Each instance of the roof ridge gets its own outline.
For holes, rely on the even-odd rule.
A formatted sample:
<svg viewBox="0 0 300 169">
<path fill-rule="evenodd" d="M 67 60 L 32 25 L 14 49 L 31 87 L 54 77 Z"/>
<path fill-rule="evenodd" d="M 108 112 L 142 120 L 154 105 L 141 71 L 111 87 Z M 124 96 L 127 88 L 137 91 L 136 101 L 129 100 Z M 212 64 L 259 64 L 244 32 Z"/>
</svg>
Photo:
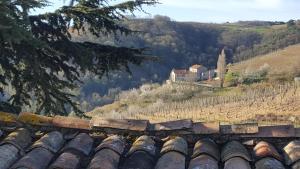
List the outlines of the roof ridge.
<svg viewBox="0 0 300 169">
<path fill-rule="evenodd" d="M 45 127 L 65 128 L 82 130 L 95 131 L 101 131 L 111 133 L 125 132 L 130 133 L 148 133 L 161 134 L 166 133 L 170 134 L 185 135 L 191 134 L 200 135 L 214 134 L 227 135 L 239 135 L 243 137 L 300 137 L 300 128 L 295 128 L 292 124 L 268 126 L 259 126 L 257 122 L 252 122 L 239 124 L 225 125 L 221 125 L 220 122 L 194 122 L 189 119 L 171 121 L 156 123 L 152 123 L 148 120 L 119 119 L 107 119 L 99 117 L 95 117 L 89 120 L 80 118 L 59 116 L 49 117 L 26 112 L 22 112 L 17 116 L 13 114 L 2 112 L 0 112 L 0 125 L 3 124 L 7 126 L 22 126 L 27 125 Z"/>
</svg>

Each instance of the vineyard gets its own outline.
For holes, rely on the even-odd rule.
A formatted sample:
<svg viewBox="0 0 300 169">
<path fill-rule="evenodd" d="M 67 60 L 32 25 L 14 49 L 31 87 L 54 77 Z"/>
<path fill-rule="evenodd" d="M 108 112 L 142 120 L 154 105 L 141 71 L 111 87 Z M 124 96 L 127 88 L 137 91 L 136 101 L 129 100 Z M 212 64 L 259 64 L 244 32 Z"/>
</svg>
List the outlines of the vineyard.
<svg viewBox="0 0 300 169">
<path fill-rule="evenodd" d="M 300 120 L 300 87 L 293 83 L 288 83 L 281 85 L 273 85 L 272 84 L 254 84 L 250 86 L 243 86 L 232 88 L 213 90 L 209 91 L 200 87 L 184 85 L 164 85 L 160 87 L 149 88 L 146 90 L 142 87 L 138 90 L 128 91 L 122 94 L 127 97 L 120 96 L 119 101 L 107 106 L 101 107 L 87 114 L 91 116 L 95 115 L 110 118 L 119 118 L 148 119 L 154 122 L 181 119 L 192 119 L 196 121 L 218 121 L 224 123 L 257 122 L 263 125 L 274 124 L 285 124 L 289 123 L 298 124 Z"/>
</svg>

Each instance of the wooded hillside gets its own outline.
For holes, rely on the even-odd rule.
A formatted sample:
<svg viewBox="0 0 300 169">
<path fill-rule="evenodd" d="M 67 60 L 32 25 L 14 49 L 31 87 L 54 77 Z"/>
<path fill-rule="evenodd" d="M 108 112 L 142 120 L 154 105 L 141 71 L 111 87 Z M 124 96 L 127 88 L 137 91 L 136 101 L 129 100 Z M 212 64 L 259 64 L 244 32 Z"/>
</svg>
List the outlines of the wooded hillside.
<svg viewBox="0 0 300 169">
<path fill-rule="evenodd" d="M 237 62 L 251 58 L 255 56 L 272 52 L 300 42 L 300 29 L 296 22 L 291 22 L 294 24 L 288 24 L 281 22 L 273 22 L 251 21 L 234 23 L 216 24 L 184 22 L 176 22 L 165 16 L 157 16 L 152 19 L 132 19 L 124 22 L 123 24 L 134 30 L 139 31 L 135 34 L 130 36 L 117 36 L 117 40 L 113 40 L 114 38 L 110 35 L 95 39 L 88 36 L 88 40 L 112 45 L 120 46 L 149 48 L 152 54 L 160 59 L 155 62 L 145 62 L 141 67 L 131 66 L 132 74 L 121 72 L 115 72 L 109 75 L 110 78 L 97 79 L 87 76 L 85 80 L 86 84 L 82 88 L 80 92 L 81 94 L 80 102 L 87 101 L 93 105 L 100 105 L 112 102 L 111 96 L 120 91 L 139 86 L 148 82 L 162 82 L 168 78 L 170 71 L 174 68 L 186 68 L 193 64 L 202 64 L 209 68 L 215 68 L 218 56 L 223 47 L 226 46 L 232 50 L 227 50 L 227 63 Z M 83 40 L 79 36 L 76 40 Z"/>
</svg>

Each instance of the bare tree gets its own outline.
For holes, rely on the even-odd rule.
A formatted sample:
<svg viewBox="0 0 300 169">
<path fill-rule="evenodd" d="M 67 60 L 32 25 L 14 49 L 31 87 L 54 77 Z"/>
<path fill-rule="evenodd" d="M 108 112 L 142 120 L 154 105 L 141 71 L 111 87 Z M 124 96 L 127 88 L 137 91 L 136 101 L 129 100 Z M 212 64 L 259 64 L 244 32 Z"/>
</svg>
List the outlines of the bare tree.
<svg viewBox="0 0 300 169">
<path fill-rule="evenodd" d="M 217 64 L 217 70 L 218 76 L 220 80 L 220 87 L 223 87 L 224 83 L 225 76 L 226 70 L 226 57 L 225 50 L 224 48 L 219 56 Z"/>
</svg>

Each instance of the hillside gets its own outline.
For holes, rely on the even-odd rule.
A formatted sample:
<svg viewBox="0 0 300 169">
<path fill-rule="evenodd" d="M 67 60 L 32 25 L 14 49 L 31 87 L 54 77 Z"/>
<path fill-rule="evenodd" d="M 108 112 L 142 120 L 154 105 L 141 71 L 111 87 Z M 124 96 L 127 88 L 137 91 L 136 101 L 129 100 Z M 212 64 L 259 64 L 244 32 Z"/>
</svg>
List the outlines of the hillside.
<svg viewBox="0 0 300 169">
<path fill-rule="evenodd" d="M 272 118 L 268 123 L 275 124 L 289 123 L 291 122 L 298 125 L 300 118 L 300 87 L 287 81 L 289 77 L 300 73 L 300 58 L 299 53 L 300 49 L 300 45 L 294 45 L 281 50 L 232 65 L 228 73 L 237 72 L 241 73 L 246 72 L 255 72 L 268 64 L 268 78 L 264 82 L 249 84 L 241 84 L 236 87 L 229 87 L 222 89 L 210 89 L 192 85 L 182 84 L 148 84 L 144 85 L 139 88 L 121 92 L 116 99 L 114 103 L 99 107 L 88 113 L 89 116 L 97 116 L 113 118 L 125 118 L 148 119 L 155 121 L 160 121 L 191 118 L 197 121 L 220 121 L 228 123 L 246 122 L 258 120 L 261 124 L 265 124 L 268 119 Z M 276 74 L 278 79 L 270 77 Z M 281 84 L 277 81 L 281 80 Z M 282 80 L 285 76 L 285 81 Z"/>
<path fill-rule="evenodd" d="M 121 119 L 148 119 L 154 122 L 181 119 L 186 119 L 190 118 L 196 121 L 220 121 L 226 123 L 252 122 L 258 120 L 260 124 L 280 124 L 293 123 L 299 126 L 300 114 L 300 87 L 294 84 L 276 85 L 262 83 L 264 84 L 254 84 L 250 86 L 242 86 L 220 90 L 209 90 L 194 86 L 176 85 L 169 85 L 165 84 L 161 86 L 157 86 L 145 91 L 143 88 L 122 92 L 120 96 L 114 103 L 99 107 L 85 115 Z"/>
<path fill-rule="evenodd" d="M 267 67 L 268 69 L 268 78 L 271 80 L 275 80 L 279 78 L 293 79 L 293 77 L 298 76 L 300 76 L 300 45 L 293 45 L 282 50 L 268 54 L 263 56 L 259 56 L 252 58 L 248 60 L 237 63 L 230 67 L 230 71 L 232 72 L 236 72 L 240 74 L 242 74 L 248 72 L 254 72 L 257 70 L 261 69 L 263 67 Z"/>
<path fill-rule="evenodd" d="M 255 21 L 219 24 L 187 22 L 176 22 L 165 16 L 157 16 L 152 19 L 132 19 L 124 22 L 123 24 L 131 29 L 139 31 L 138 33 L 129 36 L 119 35 L 105 35 L 96 39 L 89 36 L 85 38 L 80 37 L 76 40 L 86 40 L 119 46 L 148 48 L 150 54 L 158 57 L 158 61 L 154 62 L 146 62 L 139 66 L 130 66 L 131 74 L 125 71 L 121 72 L 113 72 L 106 77 L 98 79 L 93 75 L 86 75 L 83 81 L 85 82 L 75 95 L 79 95 L 78 101 L 84 109 L 84 111 L 91 111 L 95 106 L 99 106 L 114 102 L 115 97 L 120 91 L 138 87 L 146 83 L 163 83 L 169 76 L 170 71 L 174 68 L 186 68 L 193 64 L 202 64 L 209 68 L 215 68 L 218 54 L 223 47 L 227 46 L 228 62 L 237 62 L 259 55 L 275 51 L 300 42 L 300 30 L 298 26 L 288 26 L 282 22 L 265 22 Z"/>
</svg>

